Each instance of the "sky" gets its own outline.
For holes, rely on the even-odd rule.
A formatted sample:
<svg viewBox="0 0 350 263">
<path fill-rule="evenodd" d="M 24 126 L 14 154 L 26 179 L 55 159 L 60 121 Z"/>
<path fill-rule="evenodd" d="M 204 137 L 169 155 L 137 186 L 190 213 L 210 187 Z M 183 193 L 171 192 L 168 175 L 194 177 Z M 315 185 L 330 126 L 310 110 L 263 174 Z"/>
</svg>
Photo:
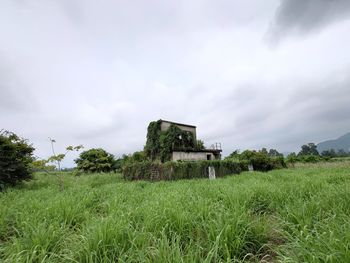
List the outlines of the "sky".
<svg viewBox="0 0 350 263">
<path fill-rule="evenodd" d="M 65 146 L 83 144 L 85 149 L 102 147 L 116 156 L 142 150 L 145 143 L 148 123 L 160 119 L 196 125 L 198 138 L 203 139 L 207 147 L 216 142 L 222 142 L 224 156 L 237 149 L 277 148 L 280 152 L 298 151 L 302 144 L 336 138 L 350 131 L 350 1 L 346 0 L 194 0 L 190 1 L 136 0 L 125 1 L 119 0 L 0 0 L 0 129 L 10 130 L 29 140 L 36 149 L 35 156 L 46 159 L 51 153 L 49 137 L 55 139 L 56 152 L 64 152 Z M 68 154 L 63 166 L 73 166 L 77 153 Z"/>
</svg>

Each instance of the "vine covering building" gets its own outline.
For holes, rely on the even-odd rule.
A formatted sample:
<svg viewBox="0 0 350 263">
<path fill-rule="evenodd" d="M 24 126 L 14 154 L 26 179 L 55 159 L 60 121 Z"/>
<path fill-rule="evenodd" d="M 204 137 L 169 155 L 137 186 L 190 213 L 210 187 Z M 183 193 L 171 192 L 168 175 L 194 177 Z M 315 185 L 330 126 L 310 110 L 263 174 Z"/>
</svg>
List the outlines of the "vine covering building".
<svg viewBox="0 0 350 263">
<path fill-rule="evenodd" d="M 155 160 L 160 159 L 162 162 L 172 160 L 172 161 L 187 160 L 195 161 L 198 160 L 210 160 L 221 159 L 221 145 L 217 143 L 212 145 L 211 149 L 206 149 L 202 141 L 197 140 L 196 126 L 164 120 L 158 120 L 149 124 L 145 149 L 146 154 L 150 159 Z"/>
</svg>

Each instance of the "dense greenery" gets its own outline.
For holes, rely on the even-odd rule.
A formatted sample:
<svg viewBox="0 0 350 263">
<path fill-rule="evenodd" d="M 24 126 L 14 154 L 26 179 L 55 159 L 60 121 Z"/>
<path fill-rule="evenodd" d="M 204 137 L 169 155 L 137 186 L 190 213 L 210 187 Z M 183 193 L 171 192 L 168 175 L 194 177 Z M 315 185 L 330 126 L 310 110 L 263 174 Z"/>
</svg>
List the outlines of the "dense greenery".
<svg viewBox="0 0 350 263">
<path fill-rule="evenodd" d="M 27 140 L 22 139 L 15 134 L 7 131 L 2 131 L 0 134 L 0 191 L 4 189 L 8 185 L 15 185 L 23 180 L 27 180 L 32 178 L 32 173 L 31 164 L 34 159 L 32 155 L 34 150 L 32 146 L 28 144 Z"/>
<path fill-rule="evenodd" d="M 211 181 L 203 179 L 166 182 L 125 181 L 117 174 L 94 174 L 78 177 L 72 176 L 66 173 L 62 175 L 65 187 L 63 192 L 59 190 L 58 182 L 54 177 L 43 174 L 36 175 L 36 179 L 26 183 L 19 188 L 12 189 L 0 194 L 0 262 L 8 263 L 17 262 L 199 262 L 350 262 L 349 244 L 350 240 L 350 194 L 349 162 L 296 165 L 294 169 L 275 170 L 267 173 L 247 172 Z"/>
<path fill-rule="evenodd" d="M 330 161 L 334 160 L 331 158 L 344 157 L 349 157 L 350 155 L 350 154 L 343 150 L 339 150 L 337 151 L 333 149 L 323 151 L 320 155 L 318 151 L 317 146 L 313 143 L 308 143 L 308 144 L 301 146 L 301 150 L 298 154 L 294 153 L 295 152 L 289 154 L 286 159 L 287 163 L 294 164 L 298 162 L 305 163 L 313 163 L 326 161 Z"/>
<path fill-rule="evenodd" d="M 147 140 L 144 149 L 145 154 L 148 159 L 152 161 L 157 160 L 164 162 L 171 160 L 171 154 L 173 150 L 179 150 L 183 151 L 192 150 L 204 150 L 204 145 L 203 141 L 199 140 L 195 140 L 193 133 L 186 131 L 181 130 L 177 125 L 171 124 L 167 131 L 161 131 L 161 120 L 158 121 L 152 122 L 148 125 L 147 134 Z"/>
<path fill-rule="evenodd" d="M 319 156 L 319 152 L 318 152 L 316 144 L 312 143 L 307 143 L 309 144 L 303 145 L 302 144 L 301 149 L 299 153 L 298 152 L 298 156 L 305 156 L 310 155 Z"/>
<path fill-rule="evenodd" d="M 146 144 L 144 148 L 145 153 L 147 157 L 151 160 L 155 160 L 159 157 L 161 149 L 160 143 L 161 125 L 161 120 L 159 120 L 150 123 L 147 129 L 147 137 Z"/>
<path fill-rule="evenodd" d="M 276 150 L 271 149 L 269 152 L 264 148 L 260 151 L 250 150 L 246 150 L 241 153 L 237 150 L 230 154 L 225 160 L 230 161 L 239 161 L 247 165 L 251 164 L 255 170 L 260 171 L 269 171 L 275 169 L 285 168 L 286 164 L 284 160 L 283 155 L 279 154 Z"/>
<path fill-rule="evenodd" d="M 337 150 L 331 149 L 329 150 L 322 151 L 321 156 L 326 157 L 334 158 L 337 157 L 350 157 L 350 152 L 346 152 L 346 151 L 341 149 L 336 151 Z"/>
<path fill-rule="evenodd" d="M 179 150 L 183 151 L 190 150 L 194 150 L 196 145 L 195 142 L 193 134 L 190 132 L 184 131 L 175 125 L 171 124 L 168 130 L 161 133 L 160 138 L 160 144 L 161 148 L 160 153 L 160 159 L 163 163 L 164 162 L 171 160 L 171 155 L 174 149 L 175 150 Z"/>
<path fill-rule="evenodd" d="M 79 158 L 75 160 L 75 161 L 77 165 L 77 169 L 84 172 L 89 172 L 93 173 L 102 172 L 108 172 L 115 171 L 117 167 L 116 166 L 116 161 L 113 155 L 100 148 L 96 149 L 95 148 L 82 152 L 79 156 Z"/>
<path fill-rule="evenodd" d="M 175 180 L 182 179 L 205 178 L 209 178 L 208 168 L 209 166 L 214 167 L 216 177 L 221 177 L 232 174 L 239 174 L 243 170 L 247 170 L 247 165 L 238 162 L 226 161 L 196 161 L 174 162 L 159 163 L 148 161 L 143 162 L 129 163 L 123 166 L 123 175 L 125 179 L 134 180 Z"/>
</svg>

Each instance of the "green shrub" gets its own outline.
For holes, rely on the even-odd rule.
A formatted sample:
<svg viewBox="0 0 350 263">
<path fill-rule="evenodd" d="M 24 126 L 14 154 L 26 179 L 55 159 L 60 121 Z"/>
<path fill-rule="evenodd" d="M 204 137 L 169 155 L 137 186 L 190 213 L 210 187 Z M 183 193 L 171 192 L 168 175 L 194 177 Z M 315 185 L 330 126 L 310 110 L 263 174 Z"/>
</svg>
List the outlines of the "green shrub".
<svg viewBox="0 0 350 263">
<path fill-rule="evenodd" d="M 4 186 L 10 185 L 12 186 L 24 180 L 32 179 L 32 173 L 31 164 L 34 160 L 32 156 L 34 149 L 26 140 L 20 138 L 15 134 L 10 132 L 4 131 L 6 132 L 0 132 L 0 191 L 6 187 Z"/>
<path fill-rule="evenodd" d="M 208 167 L 211 166 L 215 168 L 215 173 L 216 177 L 222 177 L 231 174 L 237 174 L 246 169 L 247 166 L 239 162 L 223 161 L 216 160 L 214 161 L 195 161 L 173 162 L 159 163 L 161 162 L 152 162 L 148 161 L 135 163 L 131 163 L 124 165 L 123 170 L 123 175 L 125 179 L 134 180 L 175 180 L 182 179 L 205 178 L 209 177 L 208 171 Z"/>
<path fill-rule="evenodd" d="M 113 155 L 100 148 L 98 149 L 93 149 L 95 148 L 88 150 L 81 153 L 78 159 L 75 160 L 75 161 L 77 165 L 77 169 L 81 171 L 94 173 L 99 172 L 108 172 L 115 171 L 116 160 L 115 160 Z"/>
<path fill-rule="evenodd" d="M 247 150 L 241 153 L 238 153 L 238 151 L 233 152 L 226 160 L 238 160 L 248 166 L 249 164 L 253 165 L 254 170 L 261 171 L 269 171 L 275 169 L 279 169 L 287 167 L 283 157 L 284 156 L 277 155 L 274 157 L 269 156 L 268 152 L 266 150 L 264 151 L 255 151 Z"/>
<path fill-rule="evenodd" d="M 319 156 L 315 155 L 300 155 L 302 156 L 298 156 L 298 160 L 301 162 L 306 163 L 316 163 L 322 161 L 326 161 L 326 158 L 323 158 Z"/>
</svg>

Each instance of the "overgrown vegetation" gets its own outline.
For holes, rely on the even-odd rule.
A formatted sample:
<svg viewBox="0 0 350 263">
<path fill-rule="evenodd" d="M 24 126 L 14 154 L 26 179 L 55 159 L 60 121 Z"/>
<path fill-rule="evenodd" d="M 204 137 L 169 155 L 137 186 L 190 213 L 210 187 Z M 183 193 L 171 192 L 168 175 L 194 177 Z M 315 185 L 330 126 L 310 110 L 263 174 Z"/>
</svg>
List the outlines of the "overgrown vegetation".
<svg viewBox="0 0 350 263">
<path fill-rule="evenodd" d="M 62 193 L 54 177 L 43 174 L 37 174 L 34 179 L 19 187 L 10 189 L 0 195 L 0 262 L 8 263 L 19 262 L 193 262 L 350 262 L 349 246 L 350 240 L 350 229 L 349 216 L 350 212 L 349 177 L 350 162 L 333 163 L 298 164 L 292 169 L 275 170 L 268 173 L 253 172 L 214 180 L 183 180 L 171 182 L 124 181 L 119 174 L 94 174 L 78 177 L 62 172 L 65 189 Z"/>
<path fill-rule="evenodd" d="M 34 148 L 29 144 L 27 140 L 21 138 L 15 134 L 11 132 L 5 131 L 0 131 L 0 191 L 9 185 L 13 186 L 24 180 L 28 180 L 32 178 L 32 169 L 31 164 L 34 160 L 33 155 Z"/>
<path fill-rule="evenodd" d="M 160 141 L 161 129 L 161 121 L 159 120 L 150 123 L 147 129 L 147 137 L 146 144 L 144 148 L 145 153 L 147 157 L 151 160 L 155 160 L 159 157 L 161 149 Z"/>
<path fill-rule="evenodd" d="M 94 148 L 86 151 L 83 151 L 75 161 L 77 165 L 77 170 L 85 172 L 90 173 L 109 172 L 117 170 L 116 161 L 113 155 L 100 148 L 96 149 Z"/>
<path fill-rule="evenodd" d="M 147 140 L 144 149 L 147 158 L 152 161 L 159 160 L 162 162 L 171 161 L 171 154 L 173 150 L 187 151 L 190 150 L 204 150 L 204 145 L 203 141 L 199 140 L 195 140 L 193 133 L 186 131 L 181 130 L 178 126 L 171 124 L 169 128 L 165 131 L 161 131 L 161 120 L 149 123 L 147 131 Z"/>
<path fill-rule="evenodd" d="M 279 154 L 276 150 L 271 149 L 269 152 L 264 148 L 260 151 L 250 150 L 246 150 L 241 153 L 237 150 L 232 153 L 224 159 L 227 161 L 238 161 L 247 166 L 252 164 L 254 170 L 267 172 L 274 169 L 278 169 L 285 168 L 286 166 L 283 155 Z"/>
<path fill-rule="evenodd" d="M 138 162 L 125 164 L 123 168 L 123 175 L 125 179 L 132 180 L 177 180 L 182 179 L 205 178 L 209 177 L 208 167 L 213 167 L 215 170 L 215 177 L 222 177 L 227 175 L 238 174 L 243 170 L 247 170 L 247 166 L 243 163 L 230 161 L 194 161 L 157 163 L 157 162 L 146 161 L 144 162 Z"/>
</svg>

